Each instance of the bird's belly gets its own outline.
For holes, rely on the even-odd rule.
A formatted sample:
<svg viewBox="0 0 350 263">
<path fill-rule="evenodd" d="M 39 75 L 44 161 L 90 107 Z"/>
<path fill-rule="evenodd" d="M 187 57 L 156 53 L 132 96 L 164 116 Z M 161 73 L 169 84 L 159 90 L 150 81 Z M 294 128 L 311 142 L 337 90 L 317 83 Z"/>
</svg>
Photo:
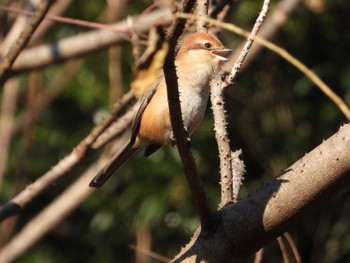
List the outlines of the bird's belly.
<svg viewBox="0 0 350 263">
<path fill-rule="evenodd" d="M 199 126 L 203 119 L 206 110 L 209 93 L 199 93 L 192 91 L 182 92 L 180 99 L 181 99 L 181 105 L 183 121 L 189 135 L 190 137 L 194 133 Z"/>
</svg>

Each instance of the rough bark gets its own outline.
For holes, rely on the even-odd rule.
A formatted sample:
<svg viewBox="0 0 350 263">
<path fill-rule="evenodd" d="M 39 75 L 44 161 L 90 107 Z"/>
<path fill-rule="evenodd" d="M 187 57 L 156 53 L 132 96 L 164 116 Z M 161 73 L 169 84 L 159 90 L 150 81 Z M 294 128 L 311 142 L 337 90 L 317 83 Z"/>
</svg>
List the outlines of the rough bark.
<svg viewBox="0 0 350 263">
<path fill-rule="evenodd" d="M 235 204 L 228 204 L 217 212 L 219 220 L 211 234 L 204 236 L 199 229 L 188 245 L 183 249 L 173 262 L 240 262 L 283 233 L 297 223 L 308 213 L 313 209 L 319 206 L 340 191 L 349 187 L 350 183 L 350 123 L 342 127 L 338 132 L 288 168 L 272 181 L 264 184 L 247 198 L 241 200 Z"/>
</svg>

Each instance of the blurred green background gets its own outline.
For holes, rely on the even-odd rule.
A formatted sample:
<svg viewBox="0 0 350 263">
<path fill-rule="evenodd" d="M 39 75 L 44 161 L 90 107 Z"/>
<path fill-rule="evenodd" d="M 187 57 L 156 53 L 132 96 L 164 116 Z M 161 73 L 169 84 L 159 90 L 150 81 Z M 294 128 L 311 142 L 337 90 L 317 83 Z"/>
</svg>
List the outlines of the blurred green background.
<svg viewBox="0 0 350 263">
<path fill-rule="evenodd" d="M 186 182 L 176 148 L 168 146 L 146 159 L 141 153 L 124 165 L 117 176 L 112 179 L 20 258 L 15 262 L 136 262 L 135 253 L 128 245 L 145 242 L 151 244 L 151 250 L 169 258 L 173 257 L 190 238 L 198 225 L 192 197 Z M 263 49 L 240 74 L 236 84 L 226 91 L 226 104 L 229 133 L 232 149 L 242 149 L 247 171 L 241 193 L 242 198 L 260 186 L 262 182 L 268 181 L 338 130 L 342 124 L 348 122 L 336 106 L 308 79 L 296 69 L 276 54 Z M 40 114 L 28 131 L 18 128 L 13 138 L 4 181 L 0 193 L 1 204 L 5 202 L 21 189 L 44 173 L 74 148 L 95 125 L 94 119 L 101 114 L 106 114 L 111 107 L 110 84 L 108 70 L 109 50 L 101 51 L 78 58 L 73 72 L 66 81 L 62 90 Z M 350 106 L 350 1 L 309 0 L 302 2 L 271 41 L 284 48 L 311 68 Z M 350 196 L 348 191 L 336 195 L 329 202 L 320 204 L 320 209 L 311 213 L 299 224 L 290 230 L 304 262 L 350 262 Z M 192 147 L 199 171 L 210 199 L 212 207 L 216 209 L 220 196 L 218 156 L 213 132 L 210 108 L 202 125 L 192 139 Z M 68 186 L 98 156 L 94 155 L 37 198 L 27 208 L 12 227 L 4 230 L 1 247 L 7 240 L 6 235 L 12 235 L 20 230 L 25 224 Z M 63 16 L 106 23 L 106 1 L 80 1 L 73 2 Z M 261 7 L 261 1 L 251 1 L 236 2 L 227 22 L 233 22 L 249 31 Z M 16 117 L 17 125 L 21 126 L 28 99 L 28 89 L 34 73 L 19 75 L 20 87 Z M 122 87 L 124 92 L 128 90 L 132 74 L 133 60 L 130 42 L 121 46 Z M 65 24 L 56 24 L 45 36 L 43 42 L 50 43 L 65 37 L 78 34 L 89 29 Z M 50 87 L 55 76 L 62 71 L 63 64 L 57 64 L 37 72 L 43 89 Z M 125 9 L 119 19 L 138 14 L 153 2 L 145 1 L 125 1 Z M 282 257 L 276 240 L 265 248 L 264 262 L 282 262 Z M 235 48 L 243 39 L 225 30 L 220 37 L 226 46 Z M 271 14 L 277 2 L 273 2 L 271 8 Z M 141 262 L 160 262 L 153 259 Z"/>
</svg>

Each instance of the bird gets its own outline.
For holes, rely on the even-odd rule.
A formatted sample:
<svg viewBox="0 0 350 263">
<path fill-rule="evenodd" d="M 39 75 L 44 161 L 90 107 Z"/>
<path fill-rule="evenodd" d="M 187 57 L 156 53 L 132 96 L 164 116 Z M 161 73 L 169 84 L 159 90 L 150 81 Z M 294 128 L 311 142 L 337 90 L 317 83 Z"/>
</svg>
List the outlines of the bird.
<svg viewBox="0 0 350 263">
<path fill-rule="evenodd" d="M 182 114 L 183 123 L 189 137 L 196 131 L 204 117 L 210 92 L 209 82 L 212 77 L 221 72 L 221 63 L 229 60 L 226 56 L 233 50 L 225 47 L 220 40 L 210 33 L 202 32 L 196 32 L 185 37 L 176 55 L 175 60 L 176 73 L 178 78 L 178 84 L 180 103 Z M 142 147 L 146 147 L 145 152 L 145 157 L 150 155 L 164 145 L 175 143 L 171 125 L 167 94 L 167 90 L 163 70 L 156 84 L 149 90 L 141 101 L 137 112 L 132 123 L 130 138 L 126 144 L 99 172 L 91 181 L 89 187 L 98 188 L 102 187 L 105 183 L 117 170 L 121 165 Z"/>
</svg>

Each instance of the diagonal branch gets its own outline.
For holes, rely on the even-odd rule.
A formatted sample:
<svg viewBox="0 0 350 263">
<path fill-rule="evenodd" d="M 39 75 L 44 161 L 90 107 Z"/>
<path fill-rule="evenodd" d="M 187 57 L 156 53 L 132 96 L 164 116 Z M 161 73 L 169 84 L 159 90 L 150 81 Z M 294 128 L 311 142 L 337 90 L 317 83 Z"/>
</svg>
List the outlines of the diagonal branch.
<svg viewBox="0 0 350 263">
<path fill-rule="evenodd" d="M 128 30 L 129 27 L 126 19 L 111 25 L 103 25 L 104 30 L 94 30 L 74 36 L 68 37 L 51 44 L 46 45 L 42 45 L 25 50 L 19 56 L 10 73 L 12 75 L 27 71 L 44 67 L 55 63 L 64 61 L 96 51 L 105 48 L 114 44 L 125 42 L 125 39 L 129 37 Z M 135 18 L 134 28 L 133 30 L 137 32 L 145 32 L 158 20 L 172 14 L 168 8 L 162 8 Z M 112 32 L 110 31 L 117 28 L 119 32 Z"/>
<path fill-rule="evenodd" d="M 104 145 L 106 141 L 110 140 L 111 136 L 105 136 L 102 142 L 97 140 L 106 130 L 117 117 L 117 112 L 134 97 L 133 96 L 132 92 L 128 92 L 121 100 L 117 102 L 109 115 L 104 120 L 101 124 L 97 126 L 75 147 L 71 153 L 70 153 L 43 175 L 34 182 L 26 187 L 24 190 L 19 193 L 11 200 L 4 205 L 0 207 L 0 222 L 8 218 L 21 212 L 33 199 L 59 179 L 84 159 L 88 153 L 91 153 L 91 150 L 95 150 Z M 119 118 L 118 123 L 122 123 L 124 125 L 119 126 L 119 130 L 115 130 L 114 133 L 125 131 L 126 128 L 130 126 L 138 105 L 136 104 L 133 108 L 126 113 L 123 117 Z"/>
<path fill-rule="evenodd" d="M 12 238 L 10 242 L 5 245 L 0 252 L 0 263 L 6 263 L 11 262 L 20 256 L 51 230 L 88 197 L 95 191 L 95 190 L 87 186 L 92 177 L 96 172 L 99 165 L 101 168 L 103 163 L 101 160 L 104 158 L 101 158 L 98 165 L 93 164 L 74 182 L 59 196 L 45 208 L 28 223 L 24 226 L 18 234 Z"/>
<path fill-rule="evenodd" d="M 49 8 L 53 0 L 42 0 L 38 6 L 36 11 L 23 30 L 16 43 L 7 53 L 1 61 L 0 64 L 0 83 L 4 81 L 5 76 L 7 72 L 12 66 L 19 54 L 23 49 L 29 41 L 34 32 L 43 19 Z"/>
<path fill-rule="evenodd" d="M 251 31 L 247 40 L 231 72 L 227 79 L 228 80 L 228 84 L 230 84 L 234 83 L 235 79 L 238 74 L 247 55 L 253 43 L 255 38 L 258 33 L 261 26 L 268 12 L 270 3 L 270 0 L 265 0 L 263 4 L 262 9 L 253 27 L 252 31 Z"/>
<path fill-rule="evenodd" d="M 292 165 L 276 178 L 264 184 L 258 189 L 247 197 L 234 204 L 229 204 L 220 210 L 221 218 L 215 234 L 209 238 L 194 238 L 172 262 L 244 262 L 248 257 L 298 223 L 303 217 L 341 191 L 350 188 L 350 124 L 345 124 L 339 131 Z"/>
</svg>

